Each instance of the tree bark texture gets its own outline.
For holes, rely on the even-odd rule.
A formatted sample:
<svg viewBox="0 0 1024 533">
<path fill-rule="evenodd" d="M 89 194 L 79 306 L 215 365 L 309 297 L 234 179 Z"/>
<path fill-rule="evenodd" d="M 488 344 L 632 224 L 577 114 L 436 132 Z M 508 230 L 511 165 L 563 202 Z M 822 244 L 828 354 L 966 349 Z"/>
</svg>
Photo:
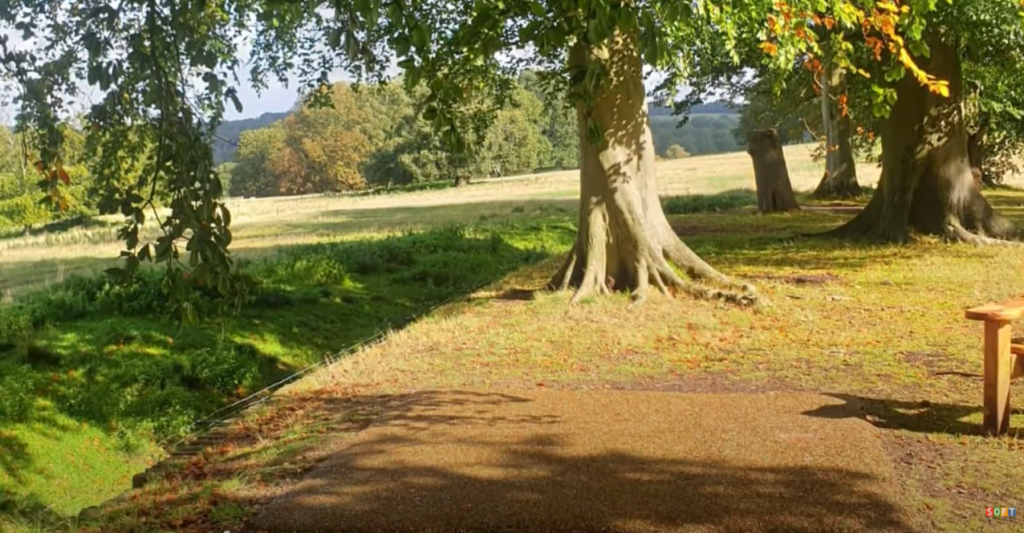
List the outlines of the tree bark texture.
<svg viewBox="0 0 1024 533">
<path fill-rule="evenodd" d="M 830 77 L 828 73 L 827 53 L 824 67 L 819 74 L 820 94 L 823 133 L 825 149 L 826 175 L 826 179 L 833 173 L 835 165 L 835 160 L 832 149 L 835 143 L 835 135 L 833 131 L 833 124 L 831 104 L 831 88 Z"/>
<path fill-rule="evenodd" d="M 980 186 L 982 182 L 989 185 L 993 184 L 991 178 L 985 176 L 983 165 L 984 149 L 984 139 L 987 132 L 987 128 L 984 124 L 976 131 L 969 134 L 967 142 L 968 158 L 970 166 L 974 175 L 976 184 Z"/>
<path fill-rule="evenodd" d="M 826 134 L 826 171 L 813 195 L 820 198 L 831 197 L 847 198 L 859 195 L 861 191 L 856 174 L 856 165 L 850 140 L 852 133 L 852 122 L 849 115 L 842 112 L 832 113 L 832 87 L 836 87 L 839 95 L 845 93 L 845 73 L 840 69 L 836 69 L 831 73 L 835 80 L 830 81 L 829 76 L 822 72 L 822 116 Z"/>
<path fill-rule="evenodd" d="M 656 188 L 655 150 L 650 128 L 638 41 L 639 29 L 617 30 L 614 36 L 601 46 L 588 47 L 578 44 L 570 52 L 570 67 L 587 67 L 592 62 L 600 62 L 604 76 L 590 104 L 589 113 L 584 102 L 577 104 L 581 192 L 578 228 L 575 244 L 558 271 L 549 282 L 548 288 L 558 290 L 575 288 L 574 303 L 591 296 L 607 294 L 614 290 L 630 291 L 635 302 L 646 300 L 651 285 L 667 296 L 678 290 L 700 298 L 719 298 L 739 304 L 751 304 L 757 299 L 752 287 L 738 284 L 711 267 L 678 238 L 664 214 Z M 593 118 L 603 135 L 600 141 L 592 143 L 587 133 L 588 118 Z M 689 279 L 685 279 L 672 266 L 684 271 Z M 691 280 L 705 281 L 711 284 L 695 283 Z"/>
<path fill-rule="evenodd" d="M 879 186 L 863 212 L 834 232 L 840 235 L 865 236 L 891 242 L 906 242 L 913 231 L 945 237 L 950 240 L 980 244 L 1012 236 L 1016 232 L 1011 224 L 996 213 L 974 184 L 968 152 L 968 136 L 964 121 L 962 68 L 957 48 L 934 33 L 928 37 L 930 58 L 916 58 L 924 70 L 949 83 L 949 98 L 932 93 L 909 74 L 896 84 L 897 99 L 882 131 L 883 163 Z"/>
<path fill-rule="evenodd" d="M 783 211 L 798 210 L 799 206 L 793 192 L 781 143 L 776 130 L 772 129 L 750 131 L 747 136 L 748 152 L 752 158 L 754 170 L 759 212 L 764 213 Z"/>
</svg>

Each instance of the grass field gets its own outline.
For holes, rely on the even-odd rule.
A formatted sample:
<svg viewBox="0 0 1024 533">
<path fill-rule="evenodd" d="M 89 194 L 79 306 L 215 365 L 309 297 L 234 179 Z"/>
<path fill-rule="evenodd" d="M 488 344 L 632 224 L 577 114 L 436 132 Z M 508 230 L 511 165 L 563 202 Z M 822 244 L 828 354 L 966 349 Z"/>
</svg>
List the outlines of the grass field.
<svg viewBox="0 0 1024 533">
<path fill-rule="evenodd" d="M 241 199 L 233 199 L 228 203 L 233 215 L 233 248 L 240 257 L 259 257 L 282 245 L 309 243 L 341 235 L 348 237 L 424 227 L 449 222 L 476 222 L 482 217 L 495 217 L 523 202 L 545 202 L 575 209 L 574 202 L 578 195 L 578 172 L 569 171 L 483 181 L 467 188 L 432 190 L 399 195 Z M 119 250 L 114 222 L 108 224 L 51 234 L 0 240 L 0 298 L 12 299 L 31 290 L 61 281 L 72 273 L 95 273 L 109 267 Z M 661 193 L 667 196 L 716 193 L 732 189 L 753 187 L 752 165 L 745 152 L 660 162 L 658 167 Z M 809 159 L 811 146 L 797 145 L 786 148 L 793 185 L 798 190 L 809 190 L 816 186 L 822 171 L 820 166 Z M 869 185 L 877 181 L 878 169 L 873 165 L 860 165 L 861 183 Z M 449 207 L 454 204 L 460 205 L 456 211 Z"/>
<path fill-rule="evenodd" d="M 644 389 L 705 391 L 806 390 L 832 394 L 860 408 L 863 416 L 881 429 L 913 506 L 934 531 L 974 531 L 994 525 L 983 520 L 984 506 L 1014 506 L 1024 490 L 1024 456 L 1019 435 L 996 439 L 980 437 L 980 326 L 962 319 L 964 307 L 1022 292 L 1024 249 L 949 245 L 925 239 L 907 247 L 874 246 L 796 236 L 836 226 L 850 215 L 824 209 L 758 217 L 751 193 L 665 199 L 675 229 L 697 252 L 726 273 L 753 280 L 770 305 L 744 310 L 718 303 L 656 298 L 634 311 L 618 296 L 568 307 L 566 294 L 531 293 L 549 276 L 574 235 L 576 176 L 572 172 L 483 182 L 465 189 L 370 197 L 233 200 L 238 248 L 249 272 L 262 281 L 255 304 L 238 316 L 224 316 L 193 329 L 178 329 L 161 317 L 155 277 L 128 291 L 106 287 L 94 277 L 66 279 L 102 268 L 118 246 L 104 228 L 0 242 L 0 279 L 17 306 L 0 307 L 0 491 L 0 513 L 21 517 L 0 523 L 0 530 L 69 529 L 75 512 L 128 489 L 130 476 L 161 456 L 157 444 L 182 434 L 192 419 L 372 334 L 396 326 L 387 342 L 369 347 L 292 386 L 274 402 L 238 422 L 229 441 L 184 465 L 182 470 L 113 506 L 94 531 L 228 530 L 241 523 L 286 480 L 305 470 L 348 430 L 361 427 L 379 413 L 358 407 L 358 398 L 433 387 Z M 752 185 L 745 153 L 659 163 L 663 196 L 721 193 Z M 809 190 L 820 176 L 803 147 L 789 147 L 788 155 L 795 188 Z M 988 195 L 1003 213 L 1024 224 L 1024 193 L 1000 191 Z M 861 184 L 873 184 L 877 168 L 861 168 Z M 1015 412 L 1011 426 L 1024 427 L 1024 415 Z M 409 315 L 419 318 L 406 328 L 397 327 Z"/>
</svg>

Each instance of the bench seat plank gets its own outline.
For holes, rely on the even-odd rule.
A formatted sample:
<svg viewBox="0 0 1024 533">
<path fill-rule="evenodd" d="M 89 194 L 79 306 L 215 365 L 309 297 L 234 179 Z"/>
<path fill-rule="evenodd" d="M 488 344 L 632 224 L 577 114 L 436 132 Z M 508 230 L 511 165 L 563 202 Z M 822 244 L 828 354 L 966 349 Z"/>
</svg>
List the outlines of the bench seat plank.
<svg viewBox="0 0 1024 533">
<path fill-rule="evenodd" d="M 983 305 L 966 310 L 965 315 L 967 319 L 984 321 L 987 320 L 994 320 L 1007 321 L 1019 319 L 1024 316 L 1024 296 L 1019 296 L 1002 302 Z"/>
</svg>

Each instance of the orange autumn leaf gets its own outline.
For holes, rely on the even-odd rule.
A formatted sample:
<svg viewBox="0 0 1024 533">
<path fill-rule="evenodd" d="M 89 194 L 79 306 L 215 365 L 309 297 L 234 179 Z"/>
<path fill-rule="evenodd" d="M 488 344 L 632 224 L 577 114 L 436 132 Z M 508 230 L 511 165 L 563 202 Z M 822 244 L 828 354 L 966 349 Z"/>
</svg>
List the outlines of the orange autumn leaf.
<svg viewBox="0 0 1024 533">
<path fill-rule="evenodd" d="M 60 180 L 66 185 L 70 185 L 70 177 L 66 170 L 62 167 L 57 167 L 57 173 Z"/>
<path fill-rule="evenodd" d="M 881 40 L 876 37 L 868 37 L 864 40 L 866 45 L 872 48 L 874 57 L 876 61 L 880 61 L 883 44 Z"/>
<path fill-rule="evenodd" d="M 766 53 L 773 56 L 778 52 L 778 47 L 774 43 L 768 42 L 762 42 L 760 48 Z"/>
<path fill-rule="evenodd" d="M 833 29 L 835 27 L 836 23 L 835 19 L 830 16 L 828 16 L 823 19 L 824 26 L 829 30 Z M 1021 1 L 1024 2 L 1024 0 Z"/>
<path fill-rule="evenodd" d="M 882 32 L 887 35 L 895 35 L 895 26 L 893 22 L 890 17 L 885 17 L 879 22 L 879 27 Z"/>
</svg>

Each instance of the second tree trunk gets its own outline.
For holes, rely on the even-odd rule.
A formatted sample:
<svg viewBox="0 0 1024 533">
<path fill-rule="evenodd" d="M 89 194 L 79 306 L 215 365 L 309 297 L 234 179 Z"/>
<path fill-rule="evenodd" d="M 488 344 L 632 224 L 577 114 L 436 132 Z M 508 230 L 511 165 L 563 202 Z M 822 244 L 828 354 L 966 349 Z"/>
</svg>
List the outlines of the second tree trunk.
<svg viewBox="0 0 1024 533">
<path fill-rule="evenodd" d="M 747 135 L 748 146 L 747 150 L 753 161 L 759 212 L 764 213 L 781 211 L 798 210 L 799 206 L 793 192 L 781 143 L 777 132 L 773 129 L 766 130 L 753 130 Z"/>
<path fill-rule="evenodd" d="M 934 94 L 908 74 L 896 84 L 897 98 L 882 132 L 883 164 L 879 185 L 865 210 L 835 233 L 852 236 L 863 235 L 883 240 L 900 242 L 908 239 L 912 231 L 941 236 L 951 240 L 979 243 L 1014 236 L 1014 228 L 994 211 L 975 185 L 968 154 L 968 138 L 963 115 L 963 80 L 960 60 L 955 47 L 932 34 L 929 39 L 930 56 L 926 59 L 918 58 L 922 67 L 936 78 L 949 81 L 949 97 Z"/>
</svg>

